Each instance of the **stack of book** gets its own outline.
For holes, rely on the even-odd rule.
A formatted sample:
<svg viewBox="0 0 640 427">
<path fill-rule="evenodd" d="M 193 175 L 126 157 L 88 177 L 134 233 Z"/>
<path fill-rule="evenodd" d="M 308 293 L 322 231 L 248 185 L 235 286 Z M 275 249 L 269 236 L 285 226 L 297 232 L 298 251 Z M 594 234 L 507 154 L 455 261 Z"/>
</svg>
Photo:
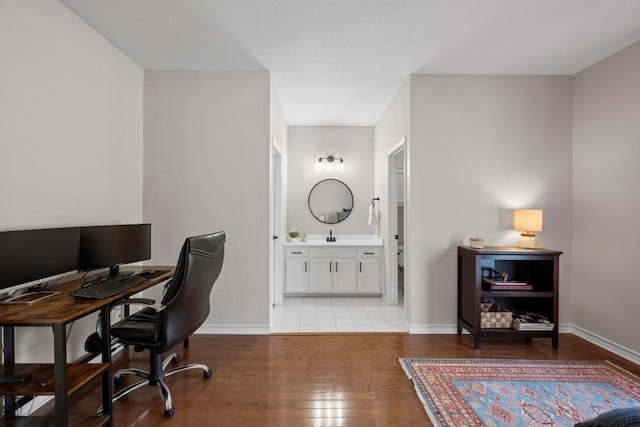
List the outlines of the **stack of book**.
<svg viewBox="0 0 640 427">
<path fill-rule="evenodd" d="M 485 290 L 498 291 L 502 290 L 505 291 L 518 290 L 527 291 L 532 290 L 532 285 L 525 282 L 513 281 L 503 281 L 499 278 L 482 278 L 483 287 Z"/>
<path fill-rule="evenodd" d="M 523 313 L 513 313 L 512 324 L 512 328 L 516 330 L 527 331 L 550 331 L 554 329 L 555 324 L 545 317 L 537 313 L 531 312 L 527 312 Z"/>
</svg>

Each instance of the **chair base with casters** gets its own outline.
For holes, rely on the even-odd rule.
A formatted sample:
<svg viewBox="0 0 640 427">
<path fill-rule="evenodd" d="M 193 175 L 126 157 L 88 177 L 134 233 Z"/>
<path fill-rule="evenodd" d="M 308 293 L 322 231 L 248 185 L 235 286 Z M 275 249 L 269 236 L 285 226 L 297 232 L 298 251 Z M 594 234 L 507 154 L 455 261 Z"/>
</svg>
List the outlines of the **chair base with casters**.
<svg viewBox="0 0 640 427">
<path fill-rule="evenodd" d="M 114 402 L 131 392 L 136 390 L 144 386 L 157 386 L 159 392 L 164 402 L 165 408 L 164 415 L 168 417 L 173 416 L 175 409 L 172 400 L 170 391 L 164 380 L 167 377 L 188 370 L 195 369 L 199 369 L 203 371 L 203 376 L 206 380 L 212 376 L 212 371 L 205 364 L 188 364 L 171 369 L 165 370 L 170 363 L 178 363 L 179 359 L 177 353 L 171 353 L 163 360 L 161 354 L 156 354 L 150 353 L 150 360 L 151 371 L 148 372 L 137 368 L 125 368 L 115 373 L 114 380 L 114 385 L 122 385 L 124 382 L 124 375 L 133 375 L 142 379 L 142 380 L 127 386 L 114 394 L 111 400 Z M 102 414 L 102 408 L 99 408 L 98 414 Z"/>
</svg>

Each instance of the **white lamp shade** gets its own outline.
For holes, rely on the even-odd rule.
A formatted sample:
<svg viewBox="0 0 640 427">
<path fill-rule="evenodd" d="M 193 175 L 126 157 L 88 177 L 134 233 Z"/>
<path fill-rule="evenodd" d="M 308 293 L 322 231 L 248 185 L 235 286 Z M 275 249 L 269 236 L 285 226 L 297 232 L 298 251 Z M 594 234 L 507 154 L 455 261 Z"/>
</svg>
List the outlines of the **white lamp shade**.
<svg viewBox="0 0 640 427">
<path fill-rule="evenodd" d="M 528 231 L 533 232 L 538 231 L 542 231 L 543 219 L 543 210 L 514 210 L 514 229 L 521 231 Z"/>
</svg>

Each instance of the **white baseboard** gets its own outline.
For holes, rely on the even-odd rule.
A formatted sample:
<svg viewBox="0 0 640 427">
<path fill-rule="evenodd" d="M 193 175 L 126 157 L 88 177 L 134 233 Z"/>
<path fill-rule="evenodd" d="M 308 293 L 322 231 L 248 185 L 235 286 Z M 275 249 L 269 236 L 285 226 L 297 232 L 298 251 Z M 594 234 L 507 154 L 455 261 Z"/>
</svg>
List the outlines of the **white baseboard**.
<svg viewBox="0 0 640 427">
<path fill-rule="evenodd" d="M 241 335 L 269 335 L 271 332 L 269 325 L 223 325 L 205 324 L 196 330 L 195 334 L 218 334 Z"/>
<path fill-rule="evenodd" d="M 571 333 L 632 362 L 640 365 L 640 353 L 627 348 L 581 328 L 571 324 L 559 324 L 559 333 Z M 268 335 L 271 333 L 269 325 L 223 325 L 205 324 L 194 333 L 199 334 L 263 335 Z M 409 334 L 457 334 L 457 324 L 409 324 Z M 466 330 L 463 330 L 463 334 L 467 334 Z"/>
<path fill-rule="evenodd" d="M 457 334 L 457 324 L 413 324 L 409 326 L 409 334 Z M 574 326 L 570 324 L 559 324 L 559 333 L 574 333 Z M 469 334 L 464 328 L 462 332 L 464 334 Z"/>
<path fill-rule="evenodd" d="M 453 324 L 409 324 L 409 334 L 457 334 L 457 325 Z M 467 331 L 463 331 L 463 333 Z"/>
<path fill-rule="evenodd" d="M 640 353 L 627 348 L 581 328 L 571 324 L 559 324 L 559 333 L 571 333 L 636 364 L 640 365 Z M 266 325 L 220 325 L 206 324 L 197 329 L 195 334 L 206 334 L 253 335 L 270 335 L 270 327 Z M 453 324 L 409 324 L 409 334 L 457 334 L 457 325 Z M 27 415 L 38 409 L 54 397 L 47 396 L 36 396 L 33 401 L 18 410 L 18 415 Z M 122 350 L 122 346 L 117 346 L 113 351 L 113 355 Z M 100 362 L 100 355 L 93 360 Z M 467 332 L 463 329 L 463 334 Z"/>
<path fill-rule="evenodd" d="M 586 340 L 617 355 L 634 363 L 640 365 L 640 354 L 636 351 L 627 348 L 582 328 L 572 325 L 572 333 L 577 336 Z"/>
<path fill-rule="evenodd" d="M 640 364 L 640 353 L 627 348 L 597 335 L 574 325 L 570 324 L 559 324 L 559 333 L 571 333 L 602 348 L 628 360 L 636 364 Z M 457 334 L 457 325 L 453 324 L 444 325 L 438 324 L 409 324 L 409 334 Z M 464 329 L 463 334 L 468 333 Z"/>
</svg>

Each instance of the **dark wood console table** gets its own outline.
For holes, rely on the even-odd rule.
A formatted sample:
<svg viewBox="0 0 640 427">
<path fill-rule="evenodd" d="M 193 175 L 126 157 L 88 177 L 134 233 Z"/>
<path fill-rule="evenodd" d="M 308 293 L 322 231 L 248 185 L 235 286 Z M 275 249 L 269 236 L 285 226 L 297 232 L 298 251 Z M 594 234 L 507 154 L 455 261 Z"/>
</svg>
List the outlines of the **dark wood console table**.
<svg viewBox="0 0 640 427">
<path fill-rule="evenodd" d="M 458 335 L 465 329 L 474 337 L 474 347 L 479 349 L 482 338 L 510 338 L 514 339 L 546 337 L 551 338 L 553 350 L 558 348 L 558 298 L 559 276 L 559 257 L 563 252 L 547 249 L 524 249 L 513 247 L 487 247 L 480 249 L 459 246 L 458 251 Z M 516 330 L 509 328 L 481 328 L 481 302 L 491 302 L 505 309 L 522 312 L 534 312 L 544 316 L 554 323 L 553 330 Z M 497 271 L 507 273 L 512 279 L 526 282 L 532 288 L 525 290 L 497 290 L 483 284 L 482 278 Z"/>
<path fill-rule="evenodd" d="M 23 425 L 24 417 L 15 417 L 15 396 L 55 395 L 55 417 L 37 417 L 36 426 L 65 426 L 69 425 L 94 426 L 112 425 L 112 413 L 111 348 L 109 316 L 110 305 L 172 277 L 174 267 L 150 266 L 127 268 L 138 272 L 150 269 L 158 271 L 167 269 L 168 272 L 148 279 L 126 291 L 112 297 L 99 300 L 82 300 L 69 296 L 69 292 L 78 288 L 96 274 L 51 287 L 61 293 L 29 304 L 0 305 L 0 324 L 3 328 L 4 362 L 0 368 L 0 375 L 31 374 L 35 380 L 24 383 L 8 383 L 0 384 L 0 395 L 5 396 L 5 414 L 4 425 Z M 68 324 L 95 312 L 101 312 L 102 342 L 102 363 L 67 363 L 66 330 Z M 16 327 L 36 327 L 51 327 L 53 331 L 54 364 L 16 364 L 15 353 Z M 93 379 L 102 375 L 102 404 L 104 408 L 104 415 L 76 417 L 69 416 L 67 412 L 68 398 L 76 391 Z"/>
</svg>

